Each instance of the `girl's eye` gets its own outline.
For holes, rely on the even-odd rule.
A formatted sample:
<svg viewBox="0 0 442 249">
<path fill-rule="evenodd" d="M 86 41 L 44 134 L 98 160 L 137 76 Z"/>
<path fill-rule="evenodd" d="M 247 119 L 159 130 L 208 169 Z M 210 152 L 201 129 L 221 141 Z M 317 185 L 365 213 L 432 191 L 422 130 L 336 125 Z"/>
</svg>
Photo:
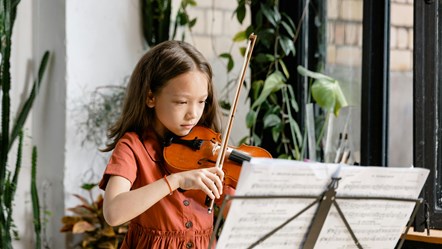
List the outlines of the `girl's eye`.
<svg viewBox="0 0 442 249">
<path fill-rule="evenodd" d="M 175 101 L 176 105 L 177 104 L 183 105 L 187 103 L 186 101 Z"/>
</svg>

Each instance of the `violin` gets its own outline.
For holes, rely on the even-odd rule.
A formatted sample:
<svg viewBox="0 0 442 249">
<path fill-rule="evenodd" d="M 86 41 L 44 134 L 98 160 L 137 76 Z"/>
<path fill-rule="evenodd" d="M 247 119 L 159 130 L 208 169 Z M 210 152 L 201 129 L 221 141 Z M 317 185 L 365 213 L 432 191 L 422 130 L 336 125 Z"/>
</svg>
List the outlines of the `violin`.
<svg viewBox="0 0 442 249">
<path fill-rule="evenodd" d="M 166 164 L 166 168 L 169 172 L 174 173 L 201 168 L 206 168 L 215 166 L 217 157 L 221 148 L 221 134 L 203 126 L 195 126 L 188 135 L 182 137 L 174 136 L 167 138 L 164 145 L 163 154 Z M 238 147 L 228 146 L 226 152 L 222 170 L 224 171 L 224 183 L 229 186 L 236 188 L 237 183 L 240 175 L 241 166 L 244 161 L 250 161 L 252 157 L 272 157 L 268 151 L 259 147 L 242 144 Z"/>
</svg>

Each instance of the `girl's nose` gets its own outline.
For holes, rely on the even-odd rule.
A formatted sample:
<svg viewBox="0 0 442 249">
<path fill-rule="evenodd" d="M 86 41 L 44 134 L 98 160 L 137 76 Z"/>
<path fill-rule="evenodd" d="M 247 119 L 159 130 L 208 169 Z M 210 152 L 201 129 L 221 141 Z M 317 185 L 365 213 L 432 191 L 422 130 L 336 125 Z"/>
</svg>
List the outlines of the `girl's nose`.
<svg viewBox="0 0 442 249">
<path fill-rule="evenodd" d="M 198 106 L 194 104 L 190 104 L 186 114 L 188 119 L 193 119 L 199 116 L 198 115 L 199 110 Z"/>
</svg>

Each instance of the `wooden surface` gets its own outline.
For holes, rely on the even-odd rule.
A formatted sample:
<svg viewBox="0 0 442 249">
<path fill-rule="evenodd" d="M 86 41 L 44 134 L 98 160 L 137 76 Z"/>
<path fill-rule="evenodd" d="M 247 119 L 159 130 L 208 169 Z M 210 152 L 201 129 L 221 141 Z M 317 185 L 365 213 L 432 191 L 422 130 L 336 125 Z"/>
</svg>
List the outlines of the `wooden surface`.
<svg viewBox="0 0 442 249">
<path fill-rule="evenodd" d="M 427 231 L 421 232 L 417 232 L 413 231 L 413 227 L 412 229 L 411 227 L 406 236 L 406 240 L 409 241 L 423 242 L 426 243 L 441 245 L 442 248 L 442 230 L 430 230 L 430 234 L 428 235 L 427 236 Z"/>
</svg>

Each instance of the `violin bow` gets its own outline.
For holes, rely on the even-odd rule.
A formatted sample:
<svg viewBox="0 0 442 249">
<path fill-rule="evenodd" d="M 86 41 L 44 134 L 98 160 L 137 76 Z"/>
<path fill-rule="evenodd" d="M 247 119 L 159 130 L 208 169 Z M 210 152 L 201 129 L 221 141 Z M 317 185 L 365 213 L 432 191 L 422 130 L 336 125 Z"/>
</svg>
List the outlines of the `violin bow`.
<svg viewBox="0 0 442 249">
<path fill-rule="evenodd" d="M 222 139 L 220 147 L 219 152 L 215 166 L 222 169 L 224 162 L 225 157 L 228 143 L 228 139 L 230 135 L 234 117 L 242 85 L 244 81 L 247 68 L 248 68 L 249 62 L 251 58 L 252 53 L 257 37 L 253 32 L 249 37 L 247 46 L 245 54 L 245 59 L 241 70 L 241 74 L 238 79 L 235 97 L 234 98 L 230 112 L 228 121 L 225 130 L 222 135 Z M 208 210 L 209 214 L 213 211 L 214 199 L 212 199 Z"/>
</svg>

